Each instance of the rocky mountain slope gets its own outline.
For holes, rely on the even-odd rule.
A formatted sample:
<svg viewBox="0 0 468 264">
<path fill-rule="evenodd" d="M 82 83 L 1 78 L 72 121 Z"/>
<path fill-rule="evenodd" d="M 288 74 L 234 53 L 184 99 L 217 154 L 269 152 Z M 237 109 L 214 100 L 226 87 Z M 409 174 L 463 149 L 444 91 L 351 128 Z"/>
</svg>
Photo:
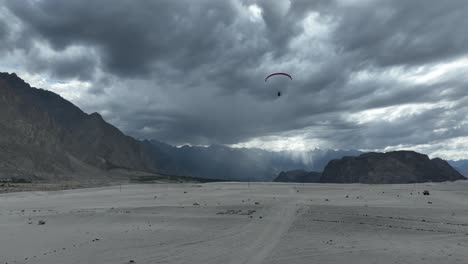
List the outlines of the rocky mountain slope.
<svg viewBox="0 0 468 264">
<path fill-rule="evenodd" d="M 87 170 L 106 169 L 117 167 L 145 171 L 156 171 L 156 165 L 151 157 L 147 155 L 144 146 L 138 141 L 125 135 L 113 126 L 105 122 L 99 114 L 95 113 L 88 115 L 71 103 L 56 94 L 46 90 L 33 88 L 14 74 L 0 73 L 0 177 L 50 178 L 54 176 L 60 177 Z"/>
<path fill-rule="evenodd" d="M 427 155 L 422 154 L 411 151 L 395 151 L 386 153 L 368 153 L 355 157 L 344 157 L 340 159 L 330 161 L 324 170 L 320 181 L 324 183 L 361 183 L 382 184 L 405 183 L 434 182 L 451 181 L 465 179 L 459 172 L 454 169 L 444 160 L 437 158 L 431 160 Z"/>
</svg>

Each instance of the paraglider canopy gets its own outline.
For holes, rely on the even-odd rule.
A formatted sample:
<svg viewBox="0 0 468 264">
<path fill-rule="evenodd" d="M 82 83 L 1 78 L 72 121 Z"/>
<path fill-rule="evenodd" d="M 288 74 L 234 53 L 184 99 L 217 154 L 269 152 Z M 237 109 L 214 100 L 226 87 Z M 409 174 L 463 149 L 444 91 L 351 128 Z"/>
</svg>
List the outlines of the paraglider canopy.
<svg viewBox="0 0 468 264">
<path fill-rule="evenodd" d="M 273 76 L 280 75 L 286 76 L 290 78 L 292 80 L 291 74 L 290 76 L 288 73 L 278 72 L 277 73 L 273 73 L 269 75 L 265 78 L 265 82 L 271 77 Z"/>
</svg>

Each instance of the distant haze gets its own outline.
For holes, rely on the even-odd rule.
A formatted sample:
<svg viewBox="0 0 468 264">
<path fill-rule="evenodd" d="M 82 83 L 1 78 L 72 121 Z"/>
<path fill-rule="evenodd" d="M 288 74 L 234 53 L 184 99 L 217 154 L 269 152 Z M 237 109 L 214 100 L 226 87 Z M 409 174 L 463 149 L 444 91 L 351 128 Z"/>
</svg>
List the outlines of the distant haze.
<svg viewBox="0 0 468 264">
<path fill-rule="evenodd" d="M 54 91 L 89 113 L 98 112 L 108 121 L 126 133 L 140 139 L 155 139 L 175 145 L 206 145 L 219 144 L 237 147 L 253 147 L 278 151 L 306 151 L 316 149 L 350 149 L 387 151 L 401 149 L 412 150 L 447 159 L 468 159 L 468 33 L 468 2 L 464 0 L 421 0 L 361 1 L 339 0 L 314 1 L 262 0 L 165 0 L 153 1 L 99 0 L 40 0 L 34 1 L 0 0 L 0 72 L 15 72 L 32 85 Z M 264 81 L 265 76 L 277 71 L 290 73 L 294 79 L 269 84 Z M 283 93 L 281 97 L 276 96 L 278 89 Z"/>
</svg>

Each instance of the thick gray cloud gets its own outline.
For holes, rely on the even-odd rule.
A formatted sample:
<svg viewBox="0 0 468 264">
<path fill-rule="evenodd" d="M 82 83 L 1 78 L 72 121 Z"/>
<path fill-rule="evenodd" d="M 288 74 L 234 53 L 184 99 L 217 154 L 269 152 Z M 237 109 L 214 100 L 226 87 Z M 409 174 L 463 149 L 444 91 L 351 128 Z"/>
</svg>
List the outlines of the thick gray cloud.
<svg viewBox="0 0 468 264">
<path fill-rule="evenodd" d="M 242 142 L 257 142 L 269 137 L 283 139 L 299 137 L 312 147 L 379 149 L 427 145 L 442 146 L 444 141 L 468 142 L 467 76 L 468 65 L 467 2 L 463 0 L 434 1 L 422 0 L 362 1 L 344 0 L 326 1 L 208 0 L 192 1 L 186 0 L 172 1 L 83 0 L 79 1 L 43 0 L 31 1 L 1 0 L 4 4 L 0 11 L 0 33 L 4 60 L 0 67 L 33 75 L 47 76 L 53 90 L 55 80 L 62 83 L 80 81 L 85 88 L 71 94 L 64 90 L 57 91 L 87 111 L 98 111 L 109 121 L 131 135 L 141 138 L 154 138 L 176 144 L 234 144 Z M 286 71 L 293 75 L 293 81 L 276 78 L 266 83 L 262 79 L 273 71 Z M 276 91 L 282 91 L 284 96 L 277 98 Z M 423 149 L 439 153 L 432 148 Z"/>
<path fill-rule="evenodd" d="M 8 32 L 8 28 L 4 21 L 0 21 L 0 39 L 5 39 L 7 36 Z"/>
<path fill-rule="evenodd" d="M 445 59 L 455 57 L 468 51 L 467 43 L 468 37 L 465 33 L 468 26 L 468 20 L 465 15 L 468 10 L 467 1 L 460 0 L 438 1 L 417 0 L 411 1 L 399 0 L 391 1 L 362 1 L 362 4 L 354 6 L 345 6 L 340 12 L 338 19 L 340 24 L 335 33 L 335 40 L 345 53 L 354 53 L 359 56 L 360 62 L 376 63 L 380 66 L 386 66 L 398 64 L 403 65 L 415 65 L 425 63 L 432 63 Z"/>
</svg>

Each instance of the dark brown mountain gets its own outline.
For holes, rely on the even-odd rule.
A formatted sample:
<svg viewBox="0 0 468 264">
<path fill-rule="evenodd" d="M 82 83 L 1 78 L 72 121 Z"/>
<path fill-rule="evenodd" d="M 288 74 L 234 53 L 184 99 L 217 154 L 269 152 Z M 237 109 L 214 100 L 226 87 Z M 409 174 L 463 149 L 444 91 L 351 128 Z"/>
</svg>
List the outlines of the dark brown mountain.
<svg viewBox="0 0 468 264">
<path fill-rule="evenodd" d="M 330 161 L 325 168 L 320 181 L 323 183 L 359 183 L 382 184 L 405 183 L 437 182 L 450 181 L 465 179 L 459 172 L 454 169 L 445 161 L 439 158 L 431 159 L 426 155 L 411 151 L 396 151 L 385 153 L 368 153 L 355 157 L 344 157 L 340 159 Z"/>
<path fill-rule="evenodd" d="M 46 90 L 33 88 L 14 74 L 0 73 L 0 177 L 50 178 L 71 175 L 76 172 L 88 172 L 96 169 L 123 168 L 135 170 L 152 172 L 156 171 L 156 165 L 153 158 L 148 155 L 143 144 L 136 140 L 125 135 L 113 126 L 105 122 L 99 114 L 95 113 L 88 115 L 71 103 L 56 94 Z"/>
<path fill-rule="evenodd" d="M 290 171 L 282 172 L 278 175 L 279 176 L 273 180 L 276 182 L 288 182 L 307 183 L 316 183 L 320 182 L 321 173 L 319 172 L 309 172 L 302 170 L 294 170 Z"/>
</svg>

